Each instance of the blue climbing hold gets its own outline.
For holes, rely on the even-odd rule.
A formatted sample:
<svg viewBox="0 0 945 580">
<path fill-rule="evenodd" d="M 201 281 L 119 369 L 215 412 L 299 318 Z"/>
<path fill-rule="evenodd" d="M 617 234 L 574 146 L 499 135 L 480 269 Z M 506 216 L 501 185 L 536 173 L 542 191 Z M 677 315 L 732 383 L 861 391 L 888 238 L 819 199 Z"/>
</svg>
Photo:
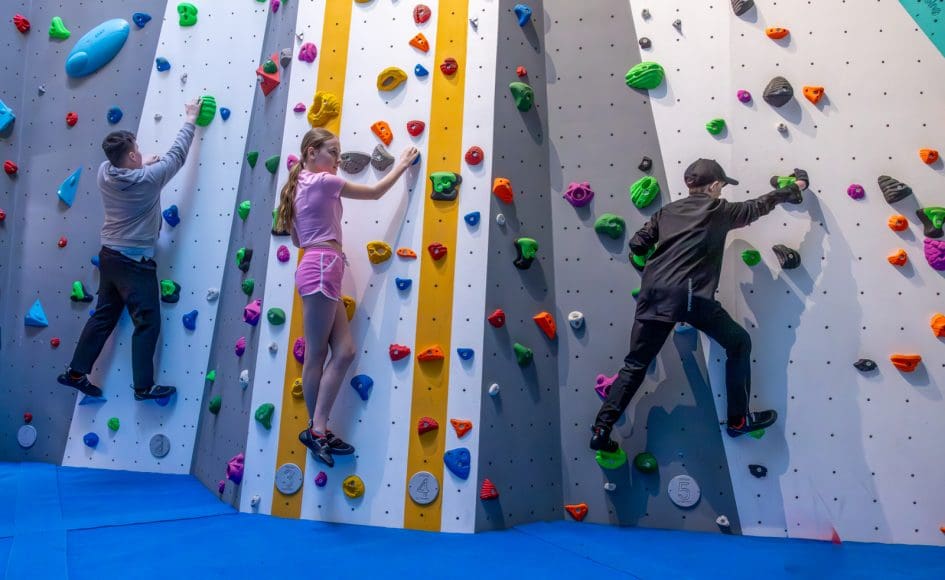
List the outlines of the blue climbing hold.
<svg viewBox="0 0 945 580">
<path fill-rule="evenodd" d="M 414 70 L 415 76 L 419 78 L 425 77 L 429 75 L 429 71 L 424 67 L 420 64 L 417 64 Z"/>
<path fill-rule="evenodd" d="M 164 397 L 156 399 L 154 399 L 155 402 L 158 406 L 165 407 L 168 405 L 171 399 L 171 396 L 167 396 L 169 397 Z"/>
<path fill-rule="evenodd" d="M 457 348 L 457 353 L 459 357 L 463 360 L 471 360 L 474 355 L 474 350 L 470 348 Z"/>
<path fill-rule="evenodd" d="M 129 34 L 130 26 L 128 22 L 122 19 L 113 19 L 104 22 L 91 30 L 80 39 L 73 48 L 67 58 L 65 64 L 66 73 L 72 77 L 84 77 L 90 75 L 110 62 L 122 48 Z"/>
<path fill-rule="evenodd" d="M 357 375 L 352 378 L 350 383 L 363 401 L 368 401 L 372 387 L 374 383 L 373 379 L 367 375 L 361 374 L 362 375 Z"/>
<path fill-rule="evenodd" d="M 90 261 L 95 267 L 99 267 L 99 257 L 97 254 L 92 256 Z"/>
<path fill-rule="evenodd" d="M 518 20 L 519 27 L 524 27 L 529 21 L 531 17 L 532 13 L 532 9 L 528 5 L 522 4 L 517 4 L 514 8 L 514 12 Z"/>
<path fill-rule="evenodd" d="M 177 205 L 172 205 L 163 211 L 161 214 L 170 227 L 176 227 L 180 222 L 179 211 Z"/>
<path fill-rule="evenodd" d="M 16 117 L 12 110 L 0 99 L 0 133 L 8 131 L 12 126 Z"/>
<path fill-rule="evenodd" d="M 682 334 L 691 332 L 695 330 L 693 326 L 685 322 L 679 322 L 674 329 L 676 334 Z"/>
<path fill-rule="evenodd" d="M 191 331 L 194 331 L 196 327 L 196 319 L 199 312 L 195 309 L 190 312 L 183 315 L 183 324 L 185 328 Z"/>
<path fill-rule="evenodd" d="M 411 279 L 395 277 L 395 283 L 398 290 L 404 291 L 410 288 L 412 283 Z"/>
<path fill-rule="evenodd" d="M 162 72 L 169 70 L 171 67 L 171 65 L 167 59 L 163 57 L 158 57 L 155 61 L 157 71 Z"/>
<path fill-rule="evenodd" d="M 223 121 L 224 121 L 228 120 L 231 114 L 231 113 L 230 109 L 223 107 L 222 106 L 219 110 L 220 115 Z"/>
<path fill-rule="evenodd" d="M 470 473 L 471 461 L 471 454 L 468 448 L 462 447 L 449 450 L 444 453 L 444 463 L 451 472 L 458 477 L 464 480 L 468 479 Z"/>
<path fill-rule="evenodd" d="M 90 308 L 89 312 L 89 316 L 90 318 L 93 317 L 96 311 L 95 308 Z"/>
<path fill-rule="evenodd" d="M 108 123 L 112 124 L 116 124 L 120 122 L 123 117 L 123 112 L 118 106 L 114 106 L 108 109 L 107 115 L 107 119 Z"/>
<path fill-rule="evenodd" d="M 103 403 L 108 400 L 104 397 L 99 397 L 84 395 L 82 399 L 80 400 L 79 405 L 87 405 Z"/>
<path fill-rule="evenodd" d="M 132 15 L 132 19 L 135 25 L 140 29 L 144 27 L 152 18 L 149 14 L 140 12 L 136 12 Z"/>
<path fill-rule="evenodd" d="M 478 225 L 481 219 L 481 215 L 479 211 L 474 211 L 464 216 L 465 221 L 470 227 L 474 227 Z"/>
<path fill-rule="evenodd" d="M 33 327 L 48 327 L 48 320 L 39 299 L 38 298 L 30 308 L 25 318 L 25 325 Z"/>
<path fill-rule="evenodd" d="M 412 165 L 417 165 L 419 162 L 420 164 L 421 156 L 422 156 L 419 152 L 411 164 Z"/>
<path fill-rule="evenodd" d="M 93 432 L 88 432 L 83 437 L 83 441 L 86 446 L 93 448 L 95 448 L 99 442 L 99 436 Z"/>
<path fill-rule="evenodd" d="M 78 183 L 83 169 L 80 166 L 75 172 L 63 181 L 58 190 L 58 196 L 67 206 L 71 207 L 74 202 Z"/>
</svg>

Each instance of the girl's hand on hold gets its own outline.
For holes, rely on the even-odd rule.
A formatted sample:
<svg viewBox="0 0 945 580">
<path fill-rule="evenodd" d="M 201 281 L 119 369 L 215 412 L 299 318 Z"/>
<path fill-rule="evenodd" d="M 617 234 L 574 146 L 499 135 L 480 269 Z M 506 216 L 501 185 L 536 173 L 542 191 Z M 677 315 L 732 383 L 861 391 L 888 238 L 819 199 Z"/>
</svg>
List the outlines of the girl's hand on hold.
<svg viewBox="0 0 945 580">
<path fill-rule="evenodd" d="M 401 166 L 405 168 L 410 166 L 419 154 L 419 150 L 415 147 L 411 146 L 404 150 L 401 154 L 398 162 Z"/>
</svg>

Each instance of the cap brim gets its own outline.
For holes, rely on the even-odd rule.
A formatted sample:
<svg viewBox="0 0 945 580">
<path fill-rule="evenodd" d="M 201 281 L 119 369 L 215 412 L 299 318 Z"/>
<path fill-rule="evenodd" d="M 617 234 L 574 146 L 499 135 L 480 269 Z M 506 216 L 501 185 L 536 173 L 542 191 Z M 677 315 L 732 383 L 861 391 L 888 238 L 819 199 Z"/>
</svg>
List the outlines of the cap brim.
<svg viewBox="0 0 945 580">
<path fill-rule="evenodd" d="M 725 182 L 731 185 L 738 185 L 739 181 L 727 176 L 725 176 L 724 179 Z"/>
</svg>

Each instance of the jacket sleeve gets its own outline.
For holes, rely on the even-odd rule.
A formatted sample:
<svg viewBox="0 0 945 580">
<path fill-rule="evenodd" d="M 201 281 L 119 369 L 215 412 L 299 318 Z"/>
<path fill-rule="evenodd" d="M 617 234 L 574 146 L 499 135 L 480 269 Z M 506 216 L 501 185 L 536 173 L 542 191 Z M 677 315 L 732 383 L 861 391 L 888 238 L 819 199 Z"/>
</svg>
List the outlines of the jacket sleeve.
<svg viewBox="0 0 945 580">
<path fill-rule="evenodd" d="M 147 179 L 162 188 L 172 179 L 182 167 L 185 162 L 194 137 L 195 127 L 192 123 L 185 123 L 177 135 L 173 144 L 166 154 L 157 162 L 144 168 Z"/>
<path fill-rule="evenodd" d="M 659 239 L 659 235 L 658 222 L 661 211 L 653 215 L 640 230 L 638 230 L 629 242 L 629 246 L 634 255 L 645 256 L 655 245 Z"/>
<path fill-rule="evenodd" d="M 778 204 L 787 202 L 799 203 L 800 189 L 794 184 L 786 187 L 774 190 L 757 198 L 741 202 L 728 202 L 723 200 L 723 215 L 730 229 L 743 228 L 771 212 Z"/>
</svg>

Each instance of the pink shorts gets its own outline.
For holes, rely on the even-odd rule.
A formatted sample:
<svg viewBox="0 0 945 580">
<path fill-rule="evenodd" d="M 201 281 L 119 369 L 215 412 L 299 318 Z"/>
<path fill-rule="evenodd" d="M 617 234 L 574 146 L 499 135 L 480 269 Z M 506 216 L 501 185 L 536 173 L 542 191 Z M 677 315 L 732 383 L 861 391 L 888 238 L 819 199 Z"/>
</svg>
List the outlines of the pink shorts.
<svg viewBox="0 0 945 580">
<path fill-rule="evenodd" d="M 295 280 L 300 296 L 306 296 L 320 292 L 328 298 L 336 301 L 340 300 L 345 261 L 343 254 L 331 248 L 314 247 L 305 249 L 304 255 L 296 271 Z"/>
</svg>

